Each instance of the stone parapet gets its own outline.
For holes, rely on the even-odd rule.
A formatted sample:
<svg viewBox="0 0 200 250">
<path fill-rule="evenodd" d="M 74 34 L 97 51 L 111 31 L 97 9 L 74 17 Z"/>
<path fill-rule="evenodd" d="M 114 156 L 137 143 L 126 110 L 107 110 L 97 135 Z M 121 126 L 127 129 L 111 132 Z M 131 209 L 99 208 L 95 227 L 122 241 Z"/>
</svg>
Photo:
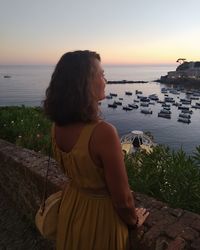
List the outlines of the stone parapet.
<svg viewBox="0 0 200 250">
<path fill-rule="evenodd" d="M 188 249 L 195 250 L 200 249 L 200 215 L 177 208 L 178 209 L 172 209 L 166 204 L 155 199 L 139 193 L 135 193 L 136 206 L 145 206 L 150 212 L 150 214 L 144 225 L 136 232 L 132 233 L 132 238 L 135 242 L 135 249 L 140 250 L 171 250 Z M 27 149 L 18 147 L 11 143 L 0 139 L 0 187 L 15 204 L 17 208 L 28 220 L 33 227 L 34 225 L 34 217 L 40 203 L 43 191 L 45 174 L 48 162 L 48 157 Z M 67 178 L 63 175 L 55 161 L 51 158 L 51 163 L 49 171 L 48 184 L 48 195 L 60 189 Z"/>
</svg>

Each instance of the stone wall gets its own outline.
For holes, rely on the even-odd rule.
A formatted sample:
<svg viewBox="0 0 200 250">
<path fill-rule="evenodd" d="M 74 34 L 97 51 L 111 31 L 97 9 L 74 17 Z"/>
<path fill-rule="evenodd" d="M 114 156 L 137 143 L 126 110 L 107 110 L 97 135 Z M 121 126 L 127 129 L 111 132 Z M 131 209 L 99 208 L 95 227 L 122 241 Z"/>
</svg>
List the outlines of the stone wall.
<svg viewBox="0 0 200 250">
<path fill-rule="evenodd" d="M 135 195 L 137 206 L 143 206 L 149 209 L 150 215 L 144 225 L 136 232 L 132 236 L 132 238 L 135 242 L 135 249 L 140 250 L 167 250 L 190 249 L 195 250 L 200 249 L 200 215 L 195 214 L 181 209 L 172 209 L 165 204 L 150 197 L 137 193 Z M 48 161 L 48 157 L 44 156 L 33 151 L 18 147 L 4 140 L 0 140 L 0 188 L 4 190 L 7 195 L 11 198 L 20 212 L 25 215 L 29 222 L 34 226 L 34 217 L 40 203 L 44 184 L 44 178 Z M 66 179 L 59 169 L 54 160 L 51 160 L 50 170 L 48 181 L 48 195 L 60 189 Z"/>
</svg>

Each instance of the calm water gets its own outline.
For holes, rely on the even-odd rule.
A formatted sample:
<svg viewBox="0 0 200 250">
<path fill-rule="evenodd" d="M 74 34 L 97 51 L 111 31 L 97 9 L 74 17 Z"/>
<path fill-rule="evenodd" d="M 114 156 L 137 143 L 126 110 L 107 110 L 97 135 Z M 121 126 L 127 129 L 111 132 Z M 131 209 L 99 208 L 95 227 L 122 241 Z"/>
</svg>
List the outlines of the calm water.
<svg viewBox="0 0 200 250">
<path fill-rule="evenodd" d="M 121 106 L 114 110 L 107 107 L 108 103 L 112 103 L 114 101 L 105 99 L 101 104 L 102 114 L 106 120 L 113 123 L 117 128 L 120 136 L 133 130 L 137 130 L 150 131 L 153 135 L 156 142 L 169 145 L 172 149 L 177 149 L 181 147 L 188 153 L 192 153 L 196 146 L 200 144 L 200 131 L 199 127 L 200 121 L 200 110 L 194 110 L 194 108 L 190 124 L 186 124 L 177 122 L 177 118 L 180 111 L 174 106 L 171 107 L 172 114 L 171 119 L 158 118 L 157 115 L 162 105 L 158 103 L 150 106 L 153 111 L 153 115 L 145 115 L 139 112 L 141 108 L 127 112 L 123 110 Z M 0 66 L 0 106 L 9 105 L 16 105 L 37 106 L 41 104 L 41 100 L 44 98 L 45 90 L 48 85 L 54 66 Z M 104 66 L 105 73 L 108 80 L 144 80 L 151 81 L 156 79 L 170 71 L 175 69 L 175 66 Z M 164 94 L 161 94 L 161 88 L 165 86 L 158 83 L 150 82 L 143 84 L 108 84 L 106 88 L 106 94 L 112 93 L 116 93 L 119 95 L 114 100 L 118 100 L 119 96 L 123 98 L 123 105 L 130 103 L 136 98 L 135 94 L 135 90 L 141 90 L 145 96 L 155 93 L 162 101 L 164 98 Z M 134 92 L 132 96 L 125 95 L 125 91 L 129 91 Z M 185 93 L 181 91 L 180 98 L 185 98 Z M 178 101 L 178 96 L 171 94 L 168 95 L 171 96 Z M 4 78 L 3 75 L 10 75 L 12 78 Z M 198 101 L 192 100 L 193 104 Z"/>
</svg>

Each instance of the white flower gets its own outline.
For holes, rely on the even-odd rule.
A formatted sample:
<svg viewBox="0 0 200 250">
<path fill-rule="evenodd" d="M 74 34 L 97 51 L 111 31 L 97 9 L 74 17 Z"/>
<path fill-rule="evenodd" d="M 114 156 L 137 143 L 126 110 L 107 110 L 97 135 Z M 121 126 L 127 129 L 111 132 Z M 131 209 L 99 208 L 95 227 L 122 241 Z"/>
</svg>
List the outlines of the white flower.
<svg viewBox="0 0 200 250">
<path fill-rule="evenodd" d="M 14 121 L 11 121 L 11 124 L 14 124 Z"/>
<path fill-rule="evenodd" d="M 23 137 L 20 135 L 17 137 L 20 139 Z"/>
</svg>

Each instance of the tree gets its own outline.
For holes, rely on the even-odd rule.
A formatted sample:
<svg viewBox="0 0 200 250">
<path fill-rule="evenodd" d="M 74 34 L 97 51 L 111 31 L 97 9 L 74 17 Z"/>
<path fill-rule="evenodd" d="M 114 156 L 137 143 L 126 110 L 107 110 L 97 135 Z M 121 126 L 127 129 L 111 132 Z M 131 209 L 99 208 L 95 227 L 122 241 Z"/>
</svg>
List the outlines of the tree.
<svg viewBox="0 0 200 250">
<path fill-rule="evenodd" d="M 185 62 L 187 60 L 184 58 L 178 58 L 176 62 L 180 63 L 181 64 Z"/>
</svg>

